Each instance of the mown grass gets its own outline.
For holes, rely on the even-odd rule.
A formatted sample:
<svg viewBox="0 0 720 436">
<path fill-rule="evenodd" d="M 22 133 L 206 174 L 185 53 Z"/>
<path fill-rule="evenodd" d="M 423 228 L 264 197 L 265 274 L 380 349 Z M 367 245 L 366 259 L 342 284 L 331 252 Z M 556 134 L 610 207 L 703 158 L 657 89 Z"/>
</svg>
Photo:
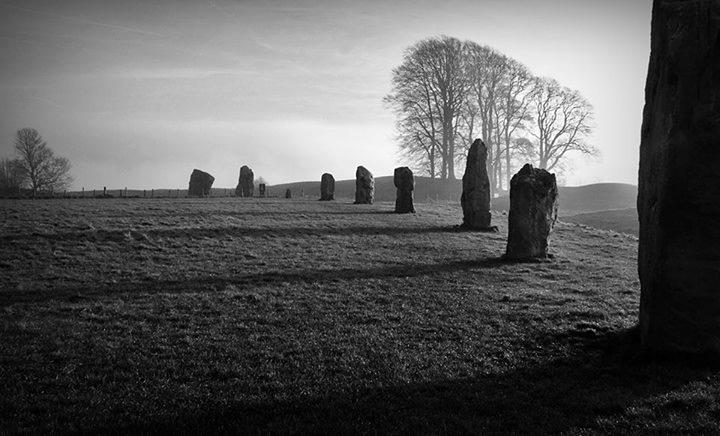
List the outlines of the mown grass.
<svg viewBox="0 0 720 436">
<path fill-rule="evenodd" d="M 495 215 L 500 233 L 460 232 L 461 212 L 456 205 L 422 204 L 415 215 L 395 215 L 389 202 L 366 207 L 337 202 L 231 199 L 13 201 L 1 202 L 0 314 L 0 428 L 7 432 L 127 431 L 340 432 L 431 433 L 719 431 L 718 374 L 710 367 L 648 362 L 636 354 L 637 339 L 632 328 L 637 320 L 636 238 L 559 222 L 551 239 L 553 260 L 536 263 L 503 263 L 507 217 Z"/>
</svg>

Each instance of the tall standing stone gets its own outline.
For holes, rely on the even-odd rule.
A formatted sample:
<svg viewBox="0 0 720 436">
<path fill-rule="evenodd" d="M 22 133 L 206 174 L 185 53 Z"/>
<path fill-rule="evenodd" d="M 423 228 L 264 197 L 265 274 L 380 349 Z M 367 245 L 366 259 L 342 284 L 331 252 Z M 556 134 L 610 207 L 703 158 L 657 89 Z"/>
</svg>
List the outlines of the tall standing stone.
<svg viewBox="0 0 720 436">
<path fill-rule="evenodd" d="M 655 353 L 720 353 L 720 3 L 716 0 L 656 1 L 653 6 L 650 61 L 645 91 L 645 104 L 641 137 L 638 197 L 639 233 L 639 251 L 638 262 L 641 292 L 639 317 L 642 349 Z"/>
<path fill-rule="evenodd" d="M 509 228 L 505 258 L 511 260 L 542 259 L 547 257 L 548 239 L 557 217 L 558 201 L 558 192 L 555 175 L 543 169 L 537 169 L 526 163 L 517 174 L 512 177 L 510 185 L 510 208 L 508 216 Z"/>
<path fill-rule="evenodd" d="M 481 139 L 476 139 L 472 144 L 467 155 L 465 172 L 462 179 L 463 191 L 461 197 L 461 204 L 463 212 L 463 227 L 476 230 L 486 230 L 491 229 L 490 196 L 490 184 L 487 169 L 487 147 Z"/>
<path fill-rule="evenodd" d="M 264 198 L 266 197 L 266 184 L 262 183 L 260 183 L 258 187 L 259 189 L 259 197 Z"/>
<path fill-rule="evenodd" d="M 285 196 L 286 199 L 291 199 L 292 197 L 292 192 L 290 188 L 286 189 Z"/>
<path fill-rule="evenodd" d="M 397 189 L 395 208 L 395 213 L 415 213 L 413 201 L 413 191 L 415 186 L 413 172 L 407 167 L 399 167 L 394 170 L 394 184 Z"/>
<path fill-rule="evenodd" d="M 243 197 L 252 197 L 254 193 L 254 174 L 252 170 L 247 166 L 242 166 L 240 170 L 238 184 L 235 191 L 236 196 Z"/>
<path fill-rule="evenodd" d="M 335 180 L 333 176 L 328 173 L 324 173 L 321 178 L 321 196 L 320 201 L 329 201 L 334 200 Z"/>
<path fill-rule="evenodd" d="M 189 183 L 188 196 L 203 197 L 209 196 L 213 184 L 215 179 L 212 175 L 203 171 L 196 169 L 194 169 L 191 174 Z"/>
<path fill-rule="evenodd" d="M 356 172 L 356 183 L 355 204 L 374 204 L 374 193 L 375 185 L 373 176 L 364 166 L 358 166 Z"/>
</svg>

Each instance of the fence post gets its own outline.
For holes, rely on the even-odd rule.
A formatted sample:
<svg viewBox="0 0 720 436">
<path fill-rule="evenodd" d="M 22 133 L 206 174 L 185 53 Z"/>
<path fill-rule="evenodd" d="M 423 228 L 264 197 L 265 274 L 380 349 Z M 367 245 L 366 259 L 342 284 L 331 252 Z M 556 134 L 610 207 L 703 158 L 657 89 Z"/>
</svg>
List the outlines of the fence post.
<svg viewBox="0 0 720 436">
<path fill-rule="evenodd" d="M 103 189 L 103 197 L 105 197 L 107 192 L 107 188 L 105 186 Z"/>
</svg>

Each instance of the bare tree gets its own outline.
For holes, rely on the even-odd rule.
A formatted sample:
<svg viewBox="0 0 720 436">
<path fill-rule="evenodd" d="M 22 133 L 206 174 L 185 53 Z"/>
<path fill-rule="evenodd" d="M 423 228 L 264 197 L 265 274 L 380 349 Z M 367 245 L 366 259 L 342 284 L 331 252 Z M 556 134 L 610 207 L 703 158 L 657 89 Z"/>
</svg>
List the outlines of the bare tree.
<svg viewBox="0 0 720 436">
<path fill-rule="evenodd" d="M 393 108 L 400 120 L 399 127 L 417 133 L 409 136 L 418 136 L 425 139 L 431 150 L 430 157 L 437 151 L 441 159 L 440 178 L 445 179 L 455 179 L 455 170 L 456 146 L 458 135 L 458 125 L 461 119 L 462 108 L 465 103 L 470 87 L 466 75 L 464 51 L 464 43 L 454 38 L 443 36 L 420 41 L 405 51 L 402 64 L 393 71 L 392 91 L 385 99 Z M 407 139 L 408 135 L 403 135 L 401 130 L 401 136 Z"/>
<path fill-rule="evenodd" d="M 18 131 L 15 140 L 15 149 L 19 156 L 18 161 L 22 175 L 29 185 L 33 196 L 40 192 L 52 192 L 66 189 L 73 182 L 70 173 L 70 163 L 68 159 L 61 157 L 56 157 L 36 129 L 25 128 Z"/>
<path fill-rule="evenodd" d="M 0 160 L 0 193 L 5 194 L 18 194 L 23 186 L 25 181 L 20 163 L 17 159 L 9 159 L 5 158 Z"/>
<path fill-rule="evenodd" d="M 497 122 L 498 92 L 508 60 L 506 56 L 489 47 L 469 42 L 466 49 L 467 63 L 467 75 L 470 81 L 472 90 L 466 101 L 466 111 L 465 126 L 468 132 L 468 137 L 465 142 L 466 148 L 471 144 L 475 136 L 479 134 L 484 140 L 488 149 L 488 154 L 487 158 L 491 190 L 494 192 L 499 178 L 501 161 L 500 137 Z"/>
<path fill-rule="evenodd" d="M 502 80 L 498 88 L 495 106 L 496 120 L 495 124 L 498 132 L 498 144 L 502 143 L 502 155 L 505 160 L 506 186 L 508 190 L 513 172 L 512 167 L 513 155 L 518 154 L 522 155 L 525 151 L 526 142 L 516 135 L 523 131 L 532 119 L 530 111 L 535 82 L 535 78 L 523 64 L 512 59 L 507 59 L 504 65 Z M 497 187 L 502 187 L 499 179 Z"/>
<path fill-rule="evenodd" d="M 552 80 L 536 78 L 523 64 L 489 47 L 444 36 L 421 41 L 406 50 L 402 64 L 393 71 L 392 92 L 384 99 L 395 111 L 400 150 L 416 167 L 432 176 L 453 179 L 455 165 L 462 165 L 466 150 L 476 137 L 482 137 L 488 148 L 488 174 L 493 195 L 503 189 L 503 183 L 509 188 L 513 165 L 520 164 L 519 159 L 536 158 L 541 167 L 559 170 L 568 152 L 577 151 L 587 154 L 596 154 L 597 150 L 584 141 L 591 132 L 592 107 L 579 93 L 562 87 Z M 526 137 L 536 139 L 531 154 Z"/>
<path fill-rule="evenodd" d="M 536 139 L 535 150 L 539 168 L 551 170 L 560 164 L 569 152 L 578 152 L 588 155 L 597 155 L 598 151 L 594 146 L 587 143 L 586 138 L 592 131 L 593 109 L 589 102 L 577 91 L 561 86 L 554 79 L 537 79 L 535 90 L 532 97 L 532 110 L 534 119 L 533 128 L 529 129 L 529 133 Z"/>
</svg>

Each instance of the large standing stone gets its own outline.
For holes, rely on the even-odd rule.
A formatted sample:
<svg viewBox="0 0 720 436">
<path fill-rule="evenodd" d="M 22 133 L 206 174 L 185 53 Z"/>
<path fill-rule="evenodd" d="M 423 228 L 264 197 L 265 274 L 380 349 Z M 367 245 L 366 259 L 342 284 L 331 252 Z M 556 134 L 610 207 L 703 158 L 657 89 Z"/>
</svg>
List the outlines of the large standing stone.
<svg viewBox="0 0 720 436">
<path fill-rule="evenodd" d="M 286 189 L 285 196 L 286 199 L 291 199 L 292 197 L 292 192 L 290 188 Z"/>
<path fill-rule="evenodd" d="M 334 200 L 335 180 L 333 176 L 328 173 L 324 173 L 321 178 L 321 196 L 320 201 L 329 201 Z"/>
<path fill-rule="evenodd" d="M 238 184 L 235 191 L 236 196 L 243 197 L 252 197 L 254 193 L 254 174 L 252 170 L 247 166 L 242 166 L 240 170 Z"/>
<path fill-rule="evenodd" d="M 537 169 L 526 163 L 517 174 L 513 175 L 510 185 L 510 201 L 508 238 L 505 258 L 513 260 L 547 258 L 548 238 L 557 217 L 558 201 L 558 192 L 555 175 L 543 169 Z"/>
<path fill-rule="evenodd" d="M 461 198 L 461 204 L 463 211 L 463 227 L 476 230 L 487 230 L 491 229 L 490 197 L 490 184 L 487 169 L 487 147 L 481 139 L 477 139 L 472 143 L 467 156 L 465 173 L 462 180 L 463 190 Z"/>
<path fill-rule="evenodd" d="M 412 171 L 407 167 L 399 167 L 394 170 L 394 184 L 397 189 L 395 208 L 395 213 L 415 213 L 413 202 L 414 178 Z"/>
<path fill-rule="evenodd" d="M 641 292 L 639 317 L 642 348 L 648 352 L 671 353 L 683 352 L 720 354 L 720 4 L 717 0 L 665 1 L 656 0 L 653 7 L 650 60 L 646 87 L 641 141 L 638 197 L 639 231 L 639 252 L 638 261 Z"/>
<path fill-rule="evenodd" d="M 205 197 L 210 195 L 211 189 L 215 179 L 212 175 L 203 171 L 196 169 L 194 169 L 190 177 L 188 192 L 188 196 Z"/>
<path fill-rule="evenodd" d="M 266 184 L 262 183 L 260 183 L 259 186 L 259 197 L 264 198 L 266 197 Z"/>
<path fill-rule="evenodd" d="M 358 166 L 356 172 L 356 183 L 355 204 L 373 204 L 374 200 L 374 192 L 375 184 L 373 175 L 367 169 L 362 166 Z"/>
</svg>

